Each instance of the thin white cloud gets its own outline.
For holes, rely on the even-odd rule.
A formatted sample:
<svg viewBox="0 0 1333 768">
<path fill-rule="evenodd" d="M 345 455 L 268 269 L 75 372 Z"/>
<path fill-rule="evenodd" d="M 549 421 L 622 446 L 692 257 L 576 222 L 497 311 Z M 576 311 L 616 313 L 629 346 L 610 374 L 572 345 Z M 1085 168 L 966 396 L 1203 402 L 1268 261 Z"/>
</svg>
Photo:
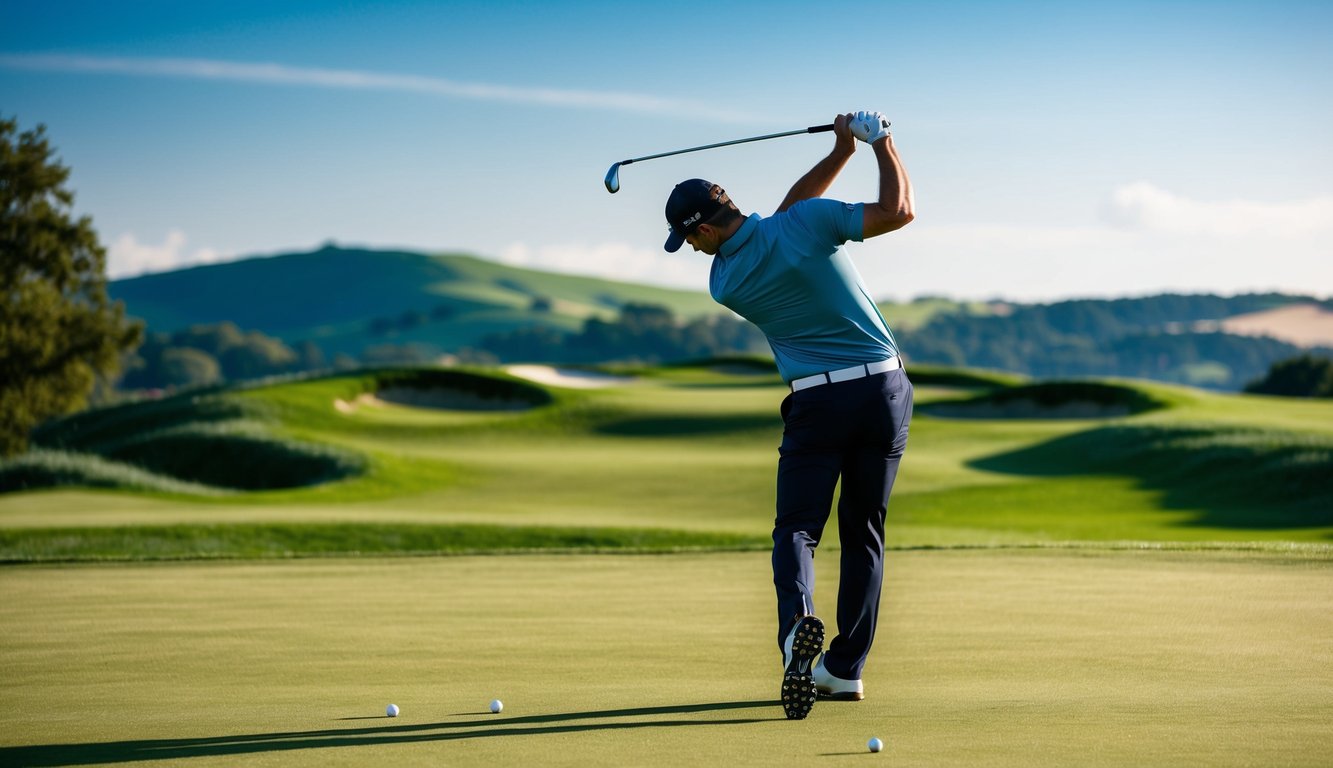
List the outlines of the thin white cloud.
<svg viewBox="0 0 1333 768">
<path fill-rule="evenodd" d="M 182 231 L 174 229 L 167 233 L 163 242 L 159 245 L 140 242 L 134 233 L 124 233 L 108 246 L 108 276 L 113 279 L 131 277 L 143 274 L 169 271 L 186 267 L 219 262 L 226 259 L 214 249 L 204 248 L 187 252 L 186 247 L 188 240 Z"/>
<path fill-rule="evenodd" d="M 0 67 L 27 70 L 198 79 L 360 90 L 410 92 L 462 99 L 520 104 L 668 115 L 728 123 L 754 120 L 755 116 L 718 108 L 714 105 L 626 92 L 520 87 L 496 84 L 462 82 L 436 77 L 323 68 L 297 67 L 273 63 L 250 63 L 201 59 L 170 58 L 109 57 L 55 54 L 0 54 Z"/>
<path fill-rule="evenodd" d="M 1149 231 L 1178 234 L 1212 234 L 1224 236 L 1259 235 L 1276 238 L 1295 237 L 1319 233 L 1333 233 L 1333 197 L 1322 197 L 1277 203 L 1237 200 L 1215 202 L 1195 200 L 1172 193 L 1149 182 L 1137 182 L 1121 186 L 1114 190 L 1106 210 L 1107 220 L 1119 228 L 1131 231 Z"/>
</svg>

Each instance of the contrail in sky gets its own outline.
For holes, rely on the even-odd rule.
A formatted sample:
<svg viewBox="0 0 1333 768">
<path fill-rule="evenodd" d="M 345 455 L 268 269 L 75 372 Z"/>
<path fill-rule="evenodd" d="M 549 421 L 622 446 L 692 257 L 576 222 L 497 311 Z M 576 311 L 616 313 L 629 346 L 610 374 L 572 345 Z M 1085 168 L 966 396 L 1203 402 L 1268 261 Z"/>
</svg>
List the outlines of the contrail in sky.
<svg viewBox="0 0 1333 768">
<path fill-rule="evenodd" d="M 108 57 L 58 54 L 0 54 L 0 68 L 56 72 L 69 72 L 212 80 L 356 90 L 413 92 L 470 100 L 667 115 L 718 122 L 753 121 L 757 116 L 722 110 L 701 103 L 622 92 L 519 87 L 495 84 L 462 82 L 436 77 L 321 68 L 299 67 L 270 63 L 249 63 L 201 59 Z"/>
</svg>

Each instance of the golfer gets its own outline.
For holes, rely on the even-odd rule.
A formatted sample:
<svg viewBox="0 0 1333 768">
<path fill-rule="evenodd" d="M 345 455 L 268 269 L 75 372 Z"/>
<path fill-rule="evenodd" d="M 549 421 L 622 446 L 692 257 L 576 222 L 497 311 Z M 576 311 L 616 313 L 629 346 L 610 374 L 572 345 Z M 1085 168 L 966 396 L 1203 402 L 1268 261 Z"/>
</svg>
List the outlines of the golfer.
<svg viewBox="0 0 1333 768">
<path fill-rule="evenodd" d="M 710 280 L 711 297 L 761 328 L 770 343 L 780 374 L 792 390 L 781 405 L 784 428 L 778 465 L 772 564 L 778 611 L 778 643 L 783 655 L 782 703 L 788 719 L 806 718 L 818 696 L 841 700 L 863 700 L 862 671 L 874 638 L 882 583 L 886 507 L 907 441 L 913 395 L 895 340 L 842 245 L 899 229 L 914 219 L 912 189 L 882 113 L 860 112 L 836 117 L 834 150 L 794 184 L 773 216 L 742 215 L 720 186 L 695 178 L 676 185 L 665 207 L 671 231 L 664 248 L 673 253 L 684 243 L 713 257 Z M 838 505 L 841 564 L 836 616 L 837 634 L 823 653 L 824 626 L 815 615 L 813 555 L 827 523 L 838 478 L 843 482 Z M 879 168 L 878 201 L 852 204 L 820 198 L 856 150 L 857 139 L 870 145 Z"/>
</svg>

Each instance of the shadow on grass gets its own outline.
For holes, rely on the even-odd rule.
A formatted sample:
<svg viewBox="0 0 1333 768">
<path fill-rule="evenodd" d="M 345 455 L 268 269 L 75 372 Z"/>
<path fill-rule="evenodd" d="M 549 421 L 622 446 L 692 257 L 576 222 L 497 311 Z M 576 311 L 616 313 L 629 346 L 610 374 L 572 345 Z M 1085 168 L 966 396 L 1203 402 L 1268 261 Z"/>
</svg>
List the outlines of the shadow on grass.
<svg viewBox="0 0 1333 768">
<path fill-rule="evenodd" d="M 1333 527 L 1333 438 L 1279 431 L 1201 426 L 1144 426 L 1103 427 L 1062 437 L 1038 445 L 969 462 L 969 466 L 983 470 L 1037 477 L 1110 475 L 1136 478 L 1143 487 L 1161 492 L 1165 507 L 1199 512 L 1190 525 L 1245 530 L 1272 530 Z"/>
<path fill-rule="evenodd" d="M 764 430 L 779 434 L 783 425 L 775 408 L 772 414 L 746 414 L 703 416 L 667 416 L 624 419 L 603 424 L 596 429 L 601 434 L 625 437 L 700 437 L 750 432 Z"/>
<path fill-rule="evenodd" d="M 1132 387 L 1093 381 L 1054 381 L 989 390 L 971 398 L 922 404 L 919 411 L 944 418 L 1006 419 L 1081 419 L 1110 418 L 1142 413 L 1166 407 L 1166 402 L 1142 390 Z"/>
<path fill-rule="evenodd" d="M 511 736 L 537 736 L 568 733 L 757 723 L 782 718 L 780 711 L 773 716 L 741 719 L 650 719 L 663 716 L 778 707 L 779 702 L 775 700 L 708 703 L 508 717 L 492 715 L 462 721 L 236 735 L 230 736 L 0 747 L 0 765 L 45 766 L 99 765 L 124 762 L 243 755 L 310 749 L 438 742 Z M 585 722 L 618 718 L 631 718 L 626 722 Z"/>
</svg>

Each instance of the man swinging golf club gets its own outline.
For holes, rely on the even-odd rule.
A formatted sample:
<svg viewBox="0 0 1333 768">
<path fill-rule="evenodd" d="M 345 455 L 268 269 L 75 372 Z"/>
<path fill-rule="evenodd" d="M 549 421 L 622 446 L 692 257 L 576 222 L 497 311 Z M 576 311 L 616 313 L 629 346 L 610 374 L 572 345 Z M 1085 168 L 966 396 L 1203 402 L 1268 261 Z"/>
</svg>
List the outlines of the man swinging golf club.
<svg viewBox="0 0 1333 768">
<path fill-rule="evenodd" d="M 779 457 L 772 563 L 778 610 L 778 642 L 783 655 L 782 705 L 788 719 L 806 718 L 818 696 L 844 700 L 863 700 L 862 671 L 874 638 L 882 582 L 886 507 L 908 436 L 914 391 L 902 367 L 896 342 L 842 245 L 899 229 L 913 220 L 913 193 L 889 131 L 889 121 L 875 111 L 837 116 L 833 151 L 796 182 L 772 217 L 743 216 L 720 186 L 696 178 L 675 186 L 665 207 L 671 231 L 664 248 L 673 253 L 684 243 L 713 257 L 710 280 L 711 297 L 759 327 L 767 336 L 780 373 L 792 390 L 780 406 L 785 427 Z M 841 561 L 836 617 L 837 633 L 823 656 L 824 625 L 814 614 L 814 551 L 821 539 L 839 478 L 843 481 L 838 503 Z M 856 150 L 856 139 L 871 146 L 879 169 L 878 201 L 852 204 L 820 198 Z"/>
</svg>

